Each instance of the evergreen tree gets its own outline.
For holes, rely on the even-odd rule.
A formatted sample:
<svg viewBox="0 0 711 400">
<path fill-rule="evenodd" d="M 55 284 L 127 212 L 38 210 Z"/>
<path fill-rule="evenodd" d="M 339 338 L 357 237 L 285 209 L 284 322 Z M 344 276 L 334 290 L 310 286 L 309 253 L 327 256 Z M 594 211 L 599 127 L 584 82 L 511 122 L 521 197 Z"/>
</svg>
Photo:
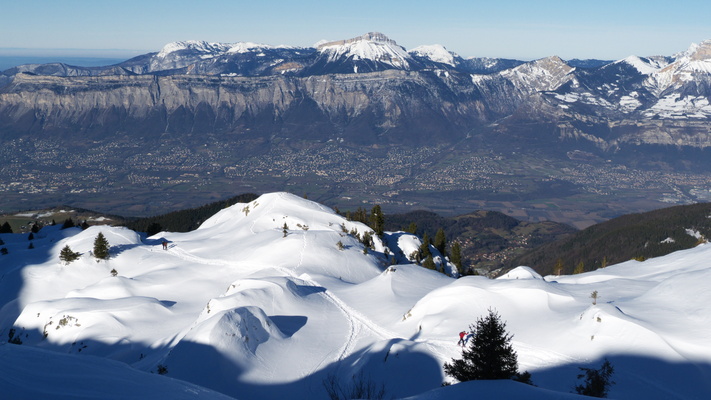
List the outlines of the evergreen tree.
<svg viewBox="0 0 711 400">
<path fill-rule="evenodd" d="M 346 216 L 347 219 L 351 221 L 361 222 L 365 224 L 368 224 L 368 218 L 367 211 L 361 207 L 360 207 L 354 212 L 347 211 Z"/>
<path fill-rule="evenodd" d="M 462 263 L 461 252 L 461 247 L 459 242 L 455 241 L 451 246 L 450 250 L 451 254 L 450 258 L 452 263 L 455 265 L 459 273 L 463 275 L 464 271 Z"/>
<path fill-rule="evenodd" d="M 32 241 L 33 239 L 34 241 L 34 235 L 31 231 L 28 236 L 28 240 Z"/>
<path fill-rule="evenodd" d="M 34 249 L 34 245 L 31 241 L 28 247 L 28 249 Z"/>
<path fill-rule="evenodd" d="M 615 384 L 615 382 L 611 381 L 611 377 L 614 372 L 614 368 L 609 361 L 605 359 L 600 369 L 594 369 L 579 367 L 585 373 L 578 375 L 578 379 L 585 378 L 584 384 L 576 385 L 575 389 L 578 394 L 594 397 L 602 398 L 607 397 L 608 392 L 611 385 Z"/>
<path fill-rule="evenodd" d="M 371 209 L 370 220 L 370 227 L 375 231 L 376 235 L 381 236 L 383 235 L 385 223 L 385 219 L 381 209 L 380 205 L 376 205 Z"/>
<path fill-rule="evenodd" d="M 417 225 L 415 222 L 411 222 L 406 231 L 409 233 L 414 234 L 416 234 L 417 230 Z"/>
<path fill-rule="evenodd" d="M 444 256 L 445 255 L 446 245 L 446 237 L 443 229 L 439 228 L 435 235 L 434 244 L 435 248 Z"/>
<path fill-rule="evenodd" d="M 38 222 L 36 222 L 32 224 L 31 232 L 34 233 L 38 233 L 41 228 L 41 227 Z"/>
<path fill-rule="evenodd" d="M 478 319 L 475 326 L 470 326 L 471 331 L 476 333 L 470 342 L 469 347 L 463 350 L 462 359 L 453 359 L 451 363 L 445 363 L 444 368 L 447 374 L 461 382 L 472 380 L 510 379 L 519 377 L 518 370 L 517 356 L 511 344 L 512 335 L 508 334 L 505 329 L 505 323 L 501 321 L 498 313 L 490 309 L 488 315 Z"/>
<path fill-rule="evenodd" d="M 13 233 L 13 231 L 9 223 L 6 220 L 0 227 L 0 233 Z"/>
<path fill-rule="evenodd" d="M 554 274 L 559 276 L 562 274 L 563 270 L 563 262 L 561 258 L 558 258 L 554 267 Z"/>
<path fill-rule="evenodd" d="M 107 240 L 100 231 L 95 239 L 94 244 L 93 250 L 94 256 L 99 260 L 107 260 L 109 257 L 109 250 L 110 246 Z"/>
<path fill-rule="evenodd" d="M 163 229 L 159 222 L 153 222 L 146 228 L 146 233 L 148 237 L 155 235 L 159 233 L 164 230 Z"/>
<path fill-rule="evenodd" d="M 429 237 L 427 233 L 425 233 L 422 239 L 422 243 L 420 246 L 419 251 L 420 259 L 422 259 L 426 258 L 431 255 L 431 253 L 429 249 L 430 241 Z"/>
<path fill-rule="evenodd" d="M 432 255 L 429 255 L 424 261 L 422 265 L 424 267 L 431 270 L 435 270 L 436 269 L 436 265 L 434 262 Z"/>
<path fill-rule="evenodd" d="M 584 272 L 584 264 L 582 261 L 578 263 L 573 272 L 573 274 L 580 274 Z"/>
<path fill-rule="evenodd" d="M 0 249 L 0 255 L 7 255 L 9 252 L 7 248 L 5 247 L 1 248 Z"/>
<path fill-rule="evenodd" d="M 65 245 L 65 246 L 60 252 L 60 256 L 59 254 L 60 261 L 62 261 L 68 264 L 74 261 L 79 258 L 80 254 L 80 253 L 72 251 L 69 245 Z"/>
<path fill-rule="evenodd" d="M 371 247 L 371 249 L 374 245 L 372 234 L 370 231 L 364 233 L 362 238 L 361 240 L 362 244 L 366 247 Z"/>
<path fill-rule="evenodd" d="M 61 228 L 61 229 L 65 229 L 70 228 L 75 226 L 75 225 L 71 218 L 67 218 L 64 222 Z"/>
</svg>

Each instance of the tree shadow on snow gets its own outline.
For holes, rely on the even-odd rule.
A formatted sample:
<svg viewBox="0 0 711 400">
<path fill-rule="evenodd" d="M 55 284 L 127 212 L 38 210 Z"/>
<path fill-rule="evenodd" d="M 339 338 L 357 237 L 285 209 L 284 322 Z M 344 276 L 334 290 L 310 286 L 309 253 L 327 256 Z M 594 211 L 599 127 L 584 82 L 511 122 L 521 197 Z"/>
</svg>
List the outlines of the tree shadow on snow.
<svg viewBox="0 0 711 400">
<path fill-rule="evenodd" d="M 282 383 L 262 384 L 248 382 L 241 376 L 246 372 L 241 359 L 232 359 L 219 352 L 214 347 L 192 342 L 181 342 L 164 361 L 168 376 L 200 385 L 240 399 L 329 399 L 326 387 L 329 381 L 334 381 L 346 391 L 360 380 L 364 380 L 378 387 L 384 387 L 386 398 L 396 398 L 409 396 L 439 387 L 443 380 L 440 363 L 430 355 L 412 348 L 412 342 L 400 339 L 394 339 L 378 345 L 379 350 L 366 349 L 355 353 L 340 361 L 332 363 L 295 381 Z M 304 368 L 294 360 L 284 359 L 284 363 L 293 363 L 293 369 Z M 273 376 L 274 382 L 283 378 L 277 376 Z"/>
<path fill-rule="evenodd" d="M 711 363 L 699 362 L 673 362 L 651 357 L 631 355 L 611 355 L 606 357 L 615 369 L 611 379 L 615 384 L 610 387 L 608 398 L 630 399 L 634 398 L 655 399 L 706 399 L 711 398 Z M 568 393 L 575 392 L 574 387 L 584 382 L 576 377 L 584 372 L 579 367 L 599 369 L 604 361 L 604 357 L 587 363 L 560 365 L 552 368 L 532 371 L 532 381 L 539 387 Z"/>
</svg>

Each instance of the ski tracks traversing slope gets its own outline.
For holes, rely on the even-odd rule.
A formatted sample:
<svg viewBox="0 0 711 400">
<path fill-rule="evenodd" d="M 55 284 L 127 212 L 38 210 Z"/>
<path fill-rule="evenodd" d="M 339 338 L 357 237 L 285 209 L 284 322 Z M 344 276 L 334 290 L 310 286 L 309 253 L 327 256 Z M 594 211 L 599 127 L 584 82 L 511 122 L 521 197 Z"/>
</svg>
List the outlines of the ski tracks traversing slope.
<svg viewBox="0 0 711 400">
<path fill-rule="evenodd" d="M 317 287 L 324 287 L 325 290 L 318 293 L 337 308 L 346 318 L 350 327 L 348 336 L 343 345 L 337 352 L 337 356 L 329 359 L 328 357 L 321 361 L 312 371 L 316 371 L 325 363 L 329 361 L 336 362 L 342 361 L 354 352 L 357 340 L 364 328 L 369 331 L 379 340 L 386 340 L 394 338 L 401 338 L 401 335 L 382 327 L 358 311 L 349 306 L 332 292 L 327 289 L 307 273 L 302 274 L 297 276 L 295 272 L 283 267 L 277 267 L 281 272 L 293 279 L 297 279 L 307 285 Z M 297 270 L 303 266 L 304 256 L 308 248 L 308 231 L 302 232 L 303 244 L 298 263 L 294 270 Z"/>
</svg>

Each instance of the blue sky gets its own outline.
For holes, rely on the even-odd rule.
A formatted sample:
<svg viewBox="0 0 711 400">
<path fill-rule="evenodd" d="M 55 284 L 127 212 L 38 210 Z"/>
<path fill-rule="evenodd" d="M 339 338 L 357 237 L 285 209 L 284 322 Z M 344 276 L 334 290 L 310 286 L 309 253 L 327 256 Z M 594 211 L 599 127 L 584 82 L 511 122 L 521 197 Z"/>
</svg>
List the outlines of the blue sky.
<svg viewBox="0 0 711 400">
<path fill-rule="evenodd" d="M 382 32 L 408 49 L 424 44 L 441 44 L 464 57 L 504 57 L 528 60 L 554 55 L 567 59 L 578 58 L 620 59 L 630 55 L 670 55 L 686 49 L 690 44 L 711 38 L 711 1 L 627 0 L 565 1 L 543 0 L 478 1 L 452 0 L 445 2 L 410 0 L 406 1 L 366 0 L 343 2 L 319 0 L 279 1 L 258 0 L 150 1 L 123 0 L 119 2 L 66 0 L 3 1 L 0 16 L 0 54 L 44 55 L 50 53 L 91 56 L 130 56 L 158 50 L 168 42 L 191 39 L 228 43 L 246 41 L 277 45 L 309 46 L 320 40 L 348 39 L 371 31 Z"/>
</svg>

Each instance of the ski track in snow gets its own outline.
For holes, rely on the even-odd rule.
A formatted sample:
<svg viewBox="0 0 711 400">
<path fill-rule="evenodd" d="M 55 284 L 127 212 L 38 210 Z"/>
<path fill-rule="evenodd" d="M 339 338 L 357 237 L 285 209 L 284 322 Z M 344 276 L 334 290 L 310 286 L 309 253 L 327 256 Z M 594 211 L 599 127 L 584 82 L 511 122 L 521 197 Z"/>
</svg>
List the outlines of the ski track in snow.
<svg viewBox="0 0 711 400">
<path fill-rule="evenodd" d="M 337 362 L 341 361 L 351 354 L 356 344 L 357 339 L 364 328 L 369 331 L 380 340 L 398 339 L 411 340 L 401 335 L 381 326 L 360 312 L 351 307 L 332 292 L 327 290 L 318 293 L 322 296 L 336 307 L 346 318 L 350 326 L 350 330 L 348 338 L 344 344 L 338 351 L 338 356 L 333 358 L 327 357 L 322 360 L 312 371 L 305 375 L 309 375 L 318 370 L 325 362 L 332 361 Z M 304 255 L 308 246 L 308 231 L 303 231 L 303 244 L 298 263 L 293 271 L 283 267 L 279 267 L 276 269 L 293 279 L 297 279 L 305 284 L 316 287 L 325 287 L 312 277 L 306 273 L 297 276 L 295 271 L 302 267 Z M 452 345 L 449 341 L 434 339 L 417 339 L 413 342 L 424 344 L 434 356 L 435 354 L 439 360 L 449 360 L 451 357 L 447 354 L 445 349 L 451 349 Z"/>
<path fill-rule="evenodd" d="M 332 358 L 328 357 L 324 358 L 308 375 L 318 370 L 325 363 L 329 361 L 340 362 L 353 353 L 357 340 L 364 328 L 380 340 L 399 339 L 408 339 L 401 335 L 381 326 L 360 312 L 351 307 L 332 292 L 327 289 L 318 293 L 336 307 L 346 318 L 350 327 L 350 331 L 347 339 L 344 344 L 338 351 L 338 356 Z M 416 343 L 422 343 L 442 360 L 446 360 L 450 358 L 440 349 L 452 347 L 450 342 L 426 339 L 415 340 Z M 297 279 L 305 284 L 316 287 L 325 287 L 306 273 L 297 276 L 295 272 L 283 267 L 277 269 L 292 279 Z M 308 246 L 308 231 L 303 231 L 303 245 L 299 261 L 295 269 L 299 269 L 303 264 L 303 256 Z"/>
</svg>

